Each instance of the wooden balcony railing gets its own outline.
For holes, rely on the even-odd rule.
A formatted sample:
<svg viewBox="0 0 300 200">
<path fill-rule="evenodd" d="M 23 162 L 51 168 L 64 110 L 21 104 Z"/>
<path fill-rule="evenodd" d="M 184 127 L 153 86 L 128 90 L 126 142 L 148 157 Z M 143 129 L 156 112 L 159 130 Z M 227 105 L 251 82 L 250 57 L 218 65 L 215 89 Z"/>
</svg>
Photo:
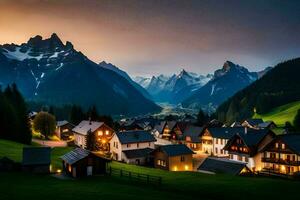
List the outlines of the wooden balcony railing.
<svg viewBox="0 0 300 200">
<path fill-rule="evenodd" d="M 262 162 L 274 163 L 283 164 L 287 165 L 300 166 L 300 161 L 288 160 L 280 158 L 281 159 L 277 158 L 274 158 L 262 157 Z"/>
</svg>

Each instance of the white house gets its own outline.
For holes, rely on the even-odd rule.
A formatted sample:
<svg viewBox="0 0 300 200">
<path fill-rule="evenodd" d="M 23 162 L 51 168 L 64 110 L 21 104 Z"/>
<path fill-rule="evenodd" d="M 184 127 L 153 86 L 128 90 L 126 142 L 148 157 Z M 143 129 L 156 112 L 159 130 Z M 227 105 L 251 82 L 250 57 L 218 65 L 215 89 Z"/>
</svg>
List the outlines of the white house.
<svg viewBox="0 0 300 200">
<path fill-rule="evenodd" d="M 95 143 L 97 144 L 93 145 L 98 147 L 98 149 L 89 149 L 94 151 L 99 150 L 109 151 L 109 141 L 112 137 L 114 133 L 114 130 L 108 126 L 103 122 L 89 121 L 82 121 L 81 123 L 72 129 L 74 136 L 74 144 L 78 146 L 85 149 L 87 148 L 87 138 L 88 134 L 93 134 L 95 137 Z"/>
<path fill-rule="evenodd" d="M 154 143 L 156 140 L 152 134 L 150 132 L 142 130 L 137 130 L 135 131 L 129 131 L 119 132 L 115 134 L 114 135 L 110 141 L 110 151 L 112 154 L 114 160 L 121 161 L 128 163 L 134 164 L 138 164 L 142 165 L 146 163 L 147 161 L 148 154 L 154 149 Z"/>
</svg>

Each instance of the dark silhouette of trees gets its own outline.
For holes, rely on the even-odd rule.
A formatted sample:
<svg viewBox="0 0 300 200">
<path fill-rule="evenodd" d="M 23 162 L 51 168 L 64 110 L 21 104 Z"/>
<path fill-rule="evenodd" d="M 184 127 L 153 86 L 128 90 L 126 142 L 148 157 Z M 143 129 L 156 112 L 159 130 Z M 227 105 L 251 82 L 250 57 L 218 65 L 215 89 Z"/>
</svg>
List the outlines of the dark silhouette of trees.
<svg viewBox="0 0 300 200">
<path fill-rule="evenodd" d="M 36 131 L 41 133 L 47 139 L 52 135 L 54 134 L 56 125 L 56 121 L 55 116 L 54 116 L 47 112 L 39 112 L 35 117 L 33 121 L 33 129 Z"/>
<path fill-rule="evenodd" d="M 197 125 L 199 126 L 203 126 L 208 123 L 209 120 L 209 116 L 205 113 L 204 112 L 202 109 L 200 109 L 198 114 L 197 117 Z"/>
</svg>

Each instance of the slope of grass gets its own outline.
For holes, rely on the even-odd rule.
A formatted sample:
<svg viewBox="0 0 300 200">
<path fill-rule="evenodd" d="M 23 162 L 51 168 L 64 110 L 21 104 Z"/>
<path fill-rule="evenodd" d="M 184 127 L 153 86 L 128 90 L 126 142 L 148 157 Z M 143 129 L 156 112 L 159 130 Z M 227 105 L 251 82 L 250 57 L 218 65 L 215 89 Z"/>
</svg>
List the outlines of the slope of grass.
<svg viewBox="0 0 300 200">
<path fill-rule="evenodd" d="M 300 186 L 300 182 L 284 180 L 255 177 L 242 177 L 223 175 L 211 175 L 194 172 L 170 172 L 162 170 L 113 162 L 109 165 L 115 168 L 154 175 L 162 177 L 162 185 L 160 188 L 140 183 L 132 182 L 127 179 L 116 176 L 112 177 L 104 176 L 99 176 L 74 180 L 65 180 L 57 179 L 48 175 L 36 175 L 19 172 L 0 172 L 0 199 L 51 199 L 83 199 L 87 200 L 92 199 L 150 199 L 204 199 L 258 199 L 278 199 L 283 198 L 287 199 L 298 196 L 298 189 Z M 24 145 L 4 140 L 0 140 L 0 157 L 7 156 L 13 159 L 17 160 L 21 159 L 22 148 Z M 71 149 L 67 148 L 54 148 L 52 152 L 52 165 L 59 167 L 60 163 L 59 157 Z"/>
<path fill-rule="evenodd" d="M 284 123 L 288 121 L 292 123 L 297 112 L 300 108 L 300 101 L 298 101 L 296 102 L 290 103 L 273 109 L 273 110 L 268 113 L 262 114 L 256 114 L 252 117 L 255 118 L 261 118 L 265 121 L 273 121 L 278 125 L 276 126 L 282 127 L 286 124 Z"/>
</svg>

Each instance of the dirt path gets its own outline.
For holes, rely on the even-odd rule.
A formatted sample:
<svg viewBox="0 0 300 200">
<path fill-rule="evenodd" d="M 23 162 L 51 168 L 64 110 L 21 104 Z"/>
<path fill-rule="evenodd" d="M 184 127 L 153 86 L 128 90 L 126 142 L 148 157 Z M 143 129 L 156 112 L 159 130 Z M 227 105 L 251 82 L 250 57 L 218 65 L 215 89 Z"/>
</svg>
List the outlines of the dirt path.
<svg viewBox="0 0 300 200">
<path fill-rule="evenodd" d="M 52 141 L 46 140 L 32 139 L 32 141 L 39 144 L 43 146 L 54 147 L 65 147 L 67 146 L 67 142 L 63 141 Z"/>
</svg>

